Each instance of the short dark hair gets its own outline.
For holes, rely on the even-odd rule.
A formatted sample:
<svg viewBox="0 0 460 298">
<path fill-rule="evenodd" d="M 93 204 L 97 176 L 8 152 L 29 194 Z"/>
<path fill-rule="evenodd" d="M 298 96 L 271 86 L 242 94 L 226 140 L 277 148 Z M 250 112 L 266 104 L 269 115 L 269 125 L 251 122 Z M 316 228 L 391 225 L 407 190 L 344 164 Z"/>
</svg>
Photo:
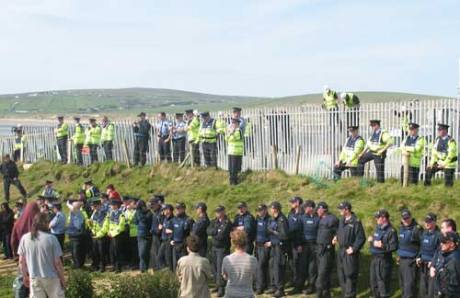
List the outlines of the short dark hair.
<svg viewBox="0 0 460 298">
<path fill-rule="evenodd" d="M 444 219 L 443 222 L 444 223 L 448 226 L 452 228 L 453 231 L 457 231 L 457 226 L 455 220 L 451 218 L 446 218 L 448 219 Z"/>
<path fill-rule="evenodd" d="M 199 251 L 201 246 L 200 243 L 200 239 L 195 235 L 191 235 L 187 237 L 186 242 L 188 248 L 191 252 L 195 252 L 195 253 Z"/>
</svg>

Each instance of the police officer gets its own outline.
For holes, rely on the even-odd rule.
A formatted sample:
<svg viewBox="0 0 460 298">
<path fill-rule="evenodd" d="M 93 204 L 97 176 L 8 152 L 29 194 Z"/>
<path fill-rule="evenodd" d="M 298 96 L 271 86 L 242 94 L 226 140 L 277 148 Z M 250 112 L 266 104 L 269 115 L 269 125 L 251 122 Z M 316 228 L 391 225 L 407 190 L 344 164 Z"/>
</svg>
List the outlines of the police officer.
<svg viewBox="0 0 460 298">
<path fill-rule="evenodd" d="M 172 125 L 170 121 L 166 117 L 166 113 L 161 111 L 158 115 L 158 121 L 156 125 L 157 135 L 158 151 L 161 161 L 165 161 L 170 162 L 171 160 L 171 129 Z"/>
<path fill-rule="evenodd" d="M 114 159 L 113 158 L 113 143 L 115 136 L 115 124 L 109 120 L 107 116 L 103 116 L 103 118 L 101 122 L 101 142 L 104 150 L 105 156 L 105 160 L 109 161 Z"/>
<path fill-rule="evenodd" d="M 316 292 L 318 298 L 326 297 L 330 297 L 331 277 L 335 255 L 335 250 L 333 240 L 336 235 L 339 222 L 337 217 L 329 212 L 327 203 L 323 202 L 318 202 L 317 213 L 320 219 L 318 224 L 317 245 L 318 277 L 316 283 Z"/>
<path fill-rule="evenodd" d="M 258 263 L 257 262 L 256 285 L 256 295 L 262 295 L 265 290 L 270 283 L 269 274 L 269 268 L 270 248 L 265 245 L 270 241 L 268 231 L 268 225 L 271 219 L 268 213 L 267 206 L 264 204 L 260 204 L 257 208 L 256 224 L 255 253 Z"/>
<path fill-rule="evenodd" d="M 74 269 L 78 269 L 83 267 L 86 255 L 86 233 L 87 225 L 86 227 L 87 216 L 85 212 L 81 210 L 82 202 L 79 201 L 69 200 L 67 204 L 71 204 L 71 208 L 69 214 L 66 229 L 66 233 L 68 236 L 70 241 L 72 258 L 72 265 Z"/>
<path fill-rule="evenodd" d="M 380 209 L 375 215 L 377 223 L 376 227 L 372 236 L 369 236 L 368 241 L 370 244 L 370 250 L 372 257 L 370 268 L 370 286 L 373 297 L 386 298 L 390 297 L 390 282 L 392 274 L 393 261 L 392 257 L 392 253 L 398 249 L 398 238 L 396 230 L 393 227 L 390 221 L 390 214 L 384 209 Z"/>
<path fill-rule="evenodd" d="M 303 201 L 302 197 L 294 196 L 289 201 L 291 205 L 291 209 L 288 214 L 288 221 L 289 243 L 291 247 L 290 256 L 290 265 L 292 269 L 293 276 L 292 278 L 294 285 L 294 289 L 290 293 L 290 295 L 298 294 L 302 292 L 305 279 L 304 278 L 304 268 L 305 264 L 303 262 L 303 244 L 302 225 L 301 218 L 303 215 L 304 211 L 302 207 Z"/>
<path fill-rule="evenodd" d="M 422 234 L 420 244 L 420 252 L 418 258 L 416 259 L 417 265 L 420 269 L 419 296 L 422 297 L 434 297 L 434 279 L 430 277 L 430 268 L 436 251 L 439 246 L 440 242 L 440 232 L 436 224 L 437 216 L 431 212 L 426 215 L 425 220 L 425 228 Z"/>
<path fill-rule="evenodd" d="M 106 260 L 105 256 L 109 253 L 106 251 L 108 238 L 107 237 L 108 232 L 109 228 L 109 219 L 106 212 L 102 208 L 101 201 L 98 197 L 90 199 L 90 201 L 93 212 L 88 222 L 88 226 L 91 231 L 92 241 L 92 270 L 103 272 L 105 271 L 106 264 Z"/>
<path fill-rule="evenodd" d="M 76 163 L 79 165 L 83 165 L 83 157 L 82 152 L 85 141 L 85 129 L 81 123 L 80 122 L 80 117 L 74 117 L 75 125 L 75 129 L 74 133 L 72 137 L 72 140 L 75 146 L 76 157 L 77 161 Z"/>
<path fill-rule="evenodd" d="M 50 232 L 57 238 L 62 250 L 64 249 L 65 231 L 66 219 L 65 215 L 62 211 L 62 204 L 59 202 L 55 201 L 52 205 L 53 206 L 52 210 L 53 210 L 54 215 L 52 219 L 49 224 Z"/>
<path fill-rule="evenodd" d="M 150 201 L 150 208 L 152 212 L 152 222 L 151 226 L 152 242 L 150 252 L 150 263 L 149 267 L 156 270 L 160 269 L 159 256 L 161 242 L 162 230 L 158 228 L 163 222 L 163 216 L 161 208 L 162 203 L 165 203 L 158 196 L 154 196 Z"/>
<path fill-rule="evenodd" d="M 352 93 L 346 93 L 344 92 L 340 94 L 340 98 L 342 101 L 346 113 L 347 121 L 346 125 L 349 126 L 359 126 L 359 113 L 360 101 L 357 95 L 356 95 Z"/>
<path fill-rule="evenodd" d="M 351 176 L 358 176 L 358 161 L 359 157 L 363 151 L 365 146 L 364 140 L 359 134 L 358 130 L 358 126 L 348 126 L 349 136 L 346 141 L 344 145 L 340 154 L 339 159 L 334 168 L 334 179 L 339 180 L 341 177 L 342 172 L 347 169 L 350 169 Z"/>
<path fill-rule="evenodd" d="M 222 264 L 224 257 L 230 254 L 230 234 L 232 227 L 232 222 L 228 218 L 225 212 L 225 206 L 218 206 L 215 210 L 216 217 L 211 221 L 207 229 L 208 236 L 212 237 L 212 248 L 211 252 L 212 258 L 212 263 L 215 274 L 217 291 L 217 296 L 222 298 L 225 294 L 225 287 L 226 283 L 221 274 L 222 270 Z"/>
<path fill-rule="evenodd" d="M 194 223 L 193 219 L 189 217 L 186 213 L 186 205 L 182 202 L 176 204 L 176 213 L 173 219 L 173 231 L 171 244 L 173 247 L 173 268 L 175 272 L 177 264 L 179 259 L 187 253 L 186 248 L 185 242 L 186 238 L 190 235 L 191 230 Z"/>
<path fill-rule="evenodd" d="M 193 164 L 198 166 L 201 164 L 200 147 L 199 133 L 200 127 L 200 121 L 198 113 L 190 109 L 185 111 L 186 113 L 186 117 L 187 125 L 186 129 L 187 133 L 187 137 L 190 148 L 191 157 Z"/>
<path fill-rule="evenodd" d="M 133 130 L 135 139 L 134 150 L 134 166 L 137 166 L 139 164 L 142 166 L 144 166 L 146 162 L 146 154 L 149 149 L 148 143 L 150 138 L 151 126 L 149 122 L 146 118 L 146 113 L 142 112 L 138 114 L 139 120 L 133 124 Z"/>
<path fill-rule="evenodd" d="M 209 112 L 202 112 L 201 115 L 201 123 L 199 131 L 199 137 L 202 147 L 205 164 L 208 167 L 217 167 L 217 133 L 218 135 L 217 126 L 217 122 L 215 119 L 211 118 Z"/>
<path fill-rule="evenodd" d="M 20 161 L 24 158 L 21 155 L 21 151 L 24 152 L 26 139 L 24 133 L 23 128 L 21 124 L 18 124 L 17 127 L 13 128 L 13 130 L 15 133 L 14 145 L 13 160 L 16 162 Z"/>
<path fill-rule="evenodd" d="M 55 128 L 56 141 L 57 139 L 58 152 L 61 159 L 61 163 L 66 164 L 68 160 L 67 157 L 67 144 L 69 132 L 69 129 L 68 124 L 64 123 L 64 118 L 63 116 L 59 116 L 57 117 L 58 123 L 56 130 Z"/>
<path fill-rule="evenodd" d="M 281 204 L 276 201 L 271 204 L 271 218 L 268 225 L 269 241 L 264 245 L 270 248 L 270 258 L 269 263 L 272 285 L 272 289 L 266 292 L 269 294 L 273 294 L 273 297 L 284 297 L 284 280 L 285 258 L 285 254 L 288 250 L 287 244 L 288 238 L 288 220 L 282 212 Z"/>
<path fill-rule="evenodd" d="M 246 202 L 241 202 L 237 205 L 238 213 L 235 217 L 233 223 L 235 229 L 242 230 L 246 232 L 248 239 L 247 250 L 245 251 L 249 254 L 253 254 L 254 249 L 254 245 L 253 243 L 255 236 L 256 229 L 254 216 L 248 211 L 248 207 Z"/>
<path fill-rule="evenodd" d="M 59 199 L 60 196 L 56 189 L 53 188 L 53 181 L 51 180 L 46 180 L 44 189 L 41 194 L 42 196 L 50 201 L 55 201 L 53 200 Z"/>
<path fill-rule="evenodd" d="M 185 160 L 186 146 L 187 128 L 187 124 L 184 120 L 183 113 L 176 113 L 175 117 L 176 117 L 175 121 L 172 126 L 171 130 L 171 134 L 173 146 L 173 162 L 181 162 Z"/>
<path fill-rule="evenodd" d="M 199 253 L 201 257 L 206 257 L 207 253 L 208 243 L 207 229 L 210 223 L 207 213 L 207 205 L 203 202 L 199 202 L 195 208 L 197 216 L 197 220 L 193 223 L 192 232 L 193 235 L 197 236 L 200 242 L 200 246 Z"/>
<path fill-rule="evenodd" d="M 352 298 L 356 297 L 356 292 L 359 270 L 360 251 L 366 241 L 362 223 L 352 211 L 352 205 L 346 201 L 342 201 L 338 207 L 341 215 L 337 232 L 336 240 L 335 242 L 339 245 L 337 260 L 338 278 L 342 291 L 342 297 L 347 298 Z"/>
<path fill-rule="evenodd" d="M 114 270 L 116 273 L 120 273 L 122 269 L 122 261 L 123 257 L 122 253 L 123 249 L 122 245 L 124 241 L 123 240 L 123 235 L 125 231 L 126 227 L 126 219 L 121 209 L 121 201 L 115 200 L 111 200 L 111 210 L 109 219 L 109 223 L 108 236 L 110 240 L 110 250 L 111 262 L 114 266 Z"/>
<path fill-rule="evenodd" d="M 401 213 L 401 225 L 399 231 L 399 247 L 397 251 L 399 259 L 399 275 L 400 287 L 402 290 L 402 298 L 414 297 L 417 295 L 416 290 L 418 268 L 416 264 L 416 259 L 419 254 L 420 243 L 421 235 L 423 231 L 422 227 L 417 224 L 416 220 L 412 218 L 410 211 L 407 209 L 403 209 Z"/>
<path fill-rule="evenodd" d="M 374 160 L 375 168 L 376 168 L 377 182 L 383 183 L 385 179 L 385 165 L 386 153 L 388 149 L 393 143 L 393 139 L 388 132 L 382 129 L 380 125 L 380 120 L 370 120 L 370 125 L 373 132 L 368 140 L 365 148 L 361 154 L 358 161 L 358 176 L 364 176 L 364 166 L 368 161 Z"/>
<path fill-rule="evenodd" d="M 444 235 L 442 235 L 440 240 L 441 244 L 441 251 L 440 262 L 438 262 L 434 272 L 438 291 L 437 297 L 454 298 L 459 297 L 460 289 L 460 251 L 458 247 L 459 238 L 457 232 L 449 232 Z"/>
<path fill-rule="evenodd" d="M 315 293 L 317 276 L 318 275 L 317 268 L 317 243 L 316 245 L 318 231 L 319 221 L 320 220 L 315 210 L 316 205 L 314 201 L 310 200 L 306 200 L 302 206 L 304 210 L 304 213 L 301 217 L 302 230 L 303 242 L 303 251 L 302 255 L 303 261 L 304 266 L 303 267 L 304 272 L 303 276 L 304 280 L 308 278 L 308 285 L 304 292 L 307 295 Z"/>
<path fill-rule="evenodd" d="M 139 265 L 139 255 L 137 238 L 138 234 L 138 230 L 135 221 L 137 210 L 136 206 L 140 198 L 128 196 L 128 201 L 124 213 L 128 230 L 127 236 L 128 252 L 126 259 L 132 270 L 137 270 Z"/>
<path fill-rule="evenodd" d="M 229 177 L 229 181 L 230 185 L 236 185 L 240 182 L 238 176 L 241 171 L 242 167 L 242 162 L 244 151 L 244 134 L 243 130 L 240 125 L 241 120 L 236 118 L 232 118 L 230 126 L 227 129 L 225 136 L 227 143 L 228 163 Z"/>
<path fill-rule="evenodd" d="M 426 176 L 425 185 L 431 185 L 431 179 L 434 174 L 439 171 L 444 171 L 445 185 L 448 186 L 453 186 L 454 175 L 457 162 L 457 146 L 456 142 L 448 133 L 449 125 L 443 124 L 438 124 L 438 136 L 435 140 L 431 154 L 430 166 L 426 170 Z"/>
<path fill-rule="evenodd" d="M 329 111 L 333 111 L 338 109 L 338 103 L 337 101 L 338 97 L 336 91 L 332 90 L 327 86 L 324 86 L 323 89 L 323 103 L 322 107 L 326 110 Z"/>
<path fill-rule="evenodd" d="M 96 119 L 92 118 L 90 119 L 89 120 L 90 124 L 86 131 L 85 146 L 89 147 L 90 155 L 90 159 L 91 163 L 98 162 L 98 157 L 97 150 L 100 145 L 101 141 L 101 127 L 97 124 Z"/>
<path fill-rule="evenodd" d="M 423 155 L 425 148 L 425 138 L 418 135 L 419 124 L 414 123 L 409 123 L 409 134 L 406 138 L 401 145 L 402 156 L 409 156 L 409 166 L 408 170 L 409 176 L 409 182 L 413 184 L 417 184 L 419 179 L 420 166 Z M 404 170 L 404 165 L 401 168 L 401 182 L 403 182 Z"/>
<path fill-rule="evenodd" d="M 174 270 L 173 263 L 173 246 L 171 245 L 173 232 L 173 220 L 174 216 L 173 211 L 174 209 L 172 205 L 168 204 L 164 204 L 161 209 L 163 214 L 162 221 L 158 227 L 161 234 L 161 241 L 158 258 L 159 265 L 160 269 L 165 267 L 172 271 Z"/>
<path fill-rule="evenodd" d="M 136 205 L 136 209 L 134 223 L 137 228 L 137 241 L 138 249 L 139 267 L 141 272 L 146 272 L 148 268 L 150 259 L 150 252 L 152 240 L 151 228 L 152 224 L 152 213 L 149 208 L 147 208 L 146 204 L 143 200 L 139 200 Z"/>
<path fill-rule="evenodd" d="M 19 172 L 16 163 L 11 159 L 9 154 L 7 154 L 3 157 L 3 161 L 0 165 L 0 171 L 3 176 L 4 197 L 6 202 L 9 202 L 10 196 L 10 185 L 12 184 L 16 186 L 25 200 L 27 196 L 27 192 L 22 185 L 19 179 Z"/>
</svg>

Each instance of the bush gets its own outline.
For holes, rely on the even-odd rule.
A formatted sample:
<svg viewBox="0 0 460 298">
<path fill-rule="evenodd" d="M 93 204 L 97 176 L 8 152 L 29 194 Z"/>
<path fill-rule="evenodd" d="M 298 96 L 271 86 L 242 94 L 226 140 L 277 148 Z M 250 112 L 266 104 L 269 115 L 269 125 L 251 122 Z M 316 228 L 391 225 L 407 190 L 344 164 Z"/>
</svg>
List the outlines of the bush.
<svg viewBox="0 0 460 298">
<path fill-rule="evenodd" d="M 65 296 L 68 298 L 90 298 L 94 297 L 94 289 L 92 283 L 92 279 L 91 275 L 87 272 L 80 270 L 69 270 L 68 281 Z"/>
</svg>

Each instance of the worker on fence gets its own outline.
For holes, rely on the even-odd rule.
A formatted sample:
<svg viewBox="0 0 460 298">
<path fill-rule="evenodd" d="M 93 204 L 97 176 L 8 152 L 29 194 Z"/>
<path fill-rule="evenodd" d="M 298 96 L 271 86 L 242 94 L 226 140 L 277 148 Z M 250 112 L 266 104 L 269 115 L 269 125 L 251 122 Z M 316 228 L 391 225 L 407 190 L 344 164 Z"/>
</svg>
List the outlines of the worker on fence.
<svg viewBox="0 0 460 298">
<path fill-rule="evenodd" d="M 66 164 L 68 160 L 67 153 L 67 147 L 69 131 L 69 127 L 67 123 L 64 123 L 64 116 L 57 116 L 58 124 L 56 130 L 55 128 L 55 132 L 57 143 L 58 153 L 60 157 L 61 161 L 61 163 Z"/>
<path fill-rule="evenodd" d="M 187 124 L 184 120 L 183 113 L 176 113 L 175 116 L 176 119 L 172 125 L 171 131 L 171 135 L 173 147 L 173 161 L 179 163 L 185 161 L 186 147 L 187 128 Z"/>
<path fill-rule="evenodd" d="M 346 115 L 346 125 L 347 127 L 352 126 L 359 126 L 359 115 L 360 101 L 357 95 L 356 95 L 352 93 L 340 93 L 340 98 L 342 101 Z"/>
<path fill-rule="evenodd" d="M 44 198 L 50 200 L 48 201 L 53 201 L 58 199 L 60 198 L 60 194 L 59 193 L 53 186 L 53 181 L 51 180 L 46 180 L 44 188 L 41 194 Z"/>
<path fill-rule="evenodd" d="M 448 186 L 453 186 L 454 177 L 457 160 L 457 155 L 458 153 L 456 141 L 448 134 L 449 125 L 443 124 L 438 124 L 438 137 L 435 139 L 431 154 L 430 166 L 426 170 L 425 186 L 431 185 L 431 181 L 433 174 L 439 171 L 444 171 L 445 185 Z"/>
<path fill-rule="evenodd" d="M 232 123 L 227 129 L 225 136 L 227 143 L 228 162 L 229 180 L 230 185 L 237 185 L 239 182 L 239 174 L 242 169 L 242 164 L 244 149 L 244 135 L 243 130 L 241 127 L 240 119 L 234 118 L 231 119 Z"/>
<path fill-rule="evenodd" d="M 171 157 L 171 132 L 172 124 L 166 117 L 166 113 L 161 111 L 158 115 L 158 121 L 156 125 L 157 135 L 158 150 L 160 161 L 164 161 L 171 162 L 172 158 Z"/>
<path fill-rule="evenodd" d="M 80 117 L 74 117 L 75 123 L 75 130 L 73 135 L 72 140 L 75 146 L 76 158 L 77 164 L 79 165 L 83 165 L 83 156 L 82 152 L 84 145 L 86 136 L 85 135 L 85 129 L 81 123 L 80 122 Z"/>
<path fill-rule="evenodd" d="M 331 129 L 331 131 L 334 135 L 335 133 L 337 125 L 341 131 L 341 123 L 339 119 L 338 106 L 338 97 L 336 91 L 331 90 L 328 86 L 324 86 L 323 89 L 323 101 L 322 108 L 329 112 L 329 126 Z M 335 136 L 332 137 L 335 138 Z"/>
<path fill-rule="evenodd" d="M 10 186 L 11 184 L 15 185 L 20 192 L 24 199 L 25 202 L 27 194 L 19 179 L 19 172 L 16 163 L 11 159 L 9 154 L 7 154 L 3 157 L 3 161 L 0 165 L 0 171 L 3 176 L 4 197 L 6 202 L 9 202 L 10 196 Z"/>
<path fill-rule="evenodd" d="M 21 124 L 18 124 L 17 126 L 13 128 L 13 132 L 15 133 L 14 143 L 14 147 L 13 160 L 16 162 L 22 161 L 23 156 L 20 154 L 24 152 L 26 139 L 23 128 Z"/>
<path fill-rule="evenodd" d="M 419 179 L 420 168 L 421 162 L 425 148 L 425 138 L 418 135 L 419 125 L 415 123 L 409 123 L 409 134 L 406 138 L 401 145 L 401 150 L 403 158 L 407 156 L 409 157 L 408 170 L 408 182 L 413 184 L 417 184 Z M 404 177 L 404 163 L 401 169 L 401 183 L 403 183 Z"/>
<path fill-rule="evenodd" d="M 205 165 L 208 167 L 212 167 L 217 168 L 217 137 L 218 133 L 217 120 L 211 118 L 209 112 L 202 112 L 201 115 L 201 120 L 202 120 L 199 132 L 199 137 L 202 147 Z"/>
<path fill-rule="evenodd" d="M 334 179 L 337 180 L 341 178 L 341 175 L 344 170 L 349 169 L 352 176 L 358 176 L 358 161 L 359 157 L 362 153 L 365 147 L 365 142 L 363 138 L 359 135 L 358 126 L 353 125 L 348 127 L 349 135 L 344 145 L 340 154 L 339 159 L 334 168 Z"/>
<path fill-rule="evenodd" d="M 89 120 L 90 124 L 86 131 L 85 146 L 89 147 L 90 155 L 90 163 L 93 163 L 98 162 L 98 153 L 97 151 L 100 145 L 101 141 L 101 127 L 97 124 L 96 119 L 92 118 L 90 119 Z"/>
<path fill-rule="evenodd" d="M 133 126 L 134 138 L 134 166 L 140 165 L 143 166 L 146 164 L 146 155 L 149 150 L 149 143 L 151 130 L 151 126 L 149 122 L 146 118 L 146 113 L 142 112 L 138 115 L 139 121 L 134 122 Z"/>
<path fill-rule="evenodd" d="M 382 129 L 380 125 L 380 120 L 370 120 L 370 125 L 373 132 L 368 140 L 365 148 L 361 154 L 358 161 L 358 176 L 364 176 L 364 167 L 367 162 L 374 160 L 376 170 L 377 182 L 383 183 L 385 179 L 385 161 L 388 148 L 393 144 L 393 139 L 388 132 Z"/>
<path fill-rule="evenodd" d="M 191 157 L 193 160 L 193 164 L 198 166 L 201 164 L 200 145 L 199 132 L 201 124 L 200 123 L 200 119 L 197 111 L 190 110 L 186 110 L 186 114 L 187 128 L 186 126 L 187 134 L 187 138 L 191 148 L 190 149 Z"/>
<path fill-rule="evenodd" d="M 105 156 L 105 160 L 108 161 L 113 160 L 113 143 L 115 136 L 115 124 L 109 120 L 107 116 L 103 116 L 103 118 L 101 122 L 101 142 L 104 150 Z"/>
<path fill-rule="evenodd" d="M 107 251 L 108 245 L 108 240 L 107 236 L 109 229 L 109 217 L 107 211 L 103 209 L 100 198 L 95 197 L 90 200 L 92 210 L 92 214 L 88 221 L 88 228 L 90 229 L 92 238 L 92 246 L 91 253 L 92 262 L 91 269 L 94 271 L 104 272 L 106 267 L 106 256 L 110 253 Z"/>
</svg>

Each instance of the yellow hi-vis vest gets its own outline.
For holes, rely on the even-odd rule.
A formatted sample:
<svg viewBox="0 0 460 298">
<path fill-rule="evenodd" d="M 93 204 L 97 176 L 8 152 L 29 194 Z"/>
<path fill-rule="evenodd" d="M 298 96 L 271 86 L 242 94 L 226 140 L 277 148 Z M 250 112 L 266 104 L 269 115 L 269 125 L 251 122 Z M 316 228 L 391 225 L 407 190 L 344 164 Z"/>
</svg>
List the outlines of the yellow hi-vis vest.
<svg viewBox="0 0 460 298">
<path fill-rule="evenodd" d="M 101 140 L 102 142 L 109 141 L 113 141 L 115 136 L 115 127 L 114 123 L 110 122 L 108 123 L 107 123 L 105 127 L 102 128 L 101 136 Z"/>
<path fill-rule="evenodd" d="M 409 166 L 412 167 L 419 168 L 422 159 L 425 146 L 425 138 L 423 137 L 417 136 L 414 138 L 410 136 L 406 137 L 406 138 L 401 145 L 401 148 L 402 152 L 405 152 L 409 153 Z"/>
<path fill-rule="evenodd" d="M 360 136 L 358 136 L 354 138 L 350 136 L 345 143 L 342 149 L 339 159 L 342 163 L 349 164 L 353 167 L 357 167 L 358 165 L 358 157 L 363 151 L 365 146 L 365 142 L 363 138 Z"/>
<path fill-rule="evenodd" d="M 101 140 L 101 128 L 98 124 L 94 127 L 91 126 L 87 128 L 86 133 L 85 145 L 99 145 Z"/>
<path fill-rule="evenodd" d="M 67 123 L 63 123 L 62 125 L 58 125 L 58 126 L 55 131 L 56 133 L 56 137 L 59 138 L 67 137 L 69 133 L 69 127 Z"/>
<path fill-rule="evenodd" d="M 84 144 L 85 140 L 85 131 L 83 125 L 79 123 L 75 127 L 75 131 L 73 137 L 72 137 L 74 144 L 80 145 Z"/>
<path fill-rule="evenodd" d="M 324 92 L 323 95 L 323 99 L 324 105 L 327 110 L 331 110 L 337 108 L 338 106 L 337 99 L 337 95 L 335 91 L 330 90 L 329 92 Z"/>
<path fill-rule="evenodd" d="M 226 136 L 227 146 L 228 155 L 233 155 L 242 156 L 244 152 L 244 140 L 242 130 L 241 128 L 238 128 L 233 131 L 228 130 L 228 132 Z"/>
<path fill-rule="evenodd" d="M 444 138 L 436 138 L 432 151 L 432 153 L 430 165 L 432 166 L 435 164 L 443 165 L 446 168 L 452 169 L 456 168 L 457 161 L 458 157 L 458 153 L 456 141 L 452 138 L 449 135 Z"/>
</svg>

